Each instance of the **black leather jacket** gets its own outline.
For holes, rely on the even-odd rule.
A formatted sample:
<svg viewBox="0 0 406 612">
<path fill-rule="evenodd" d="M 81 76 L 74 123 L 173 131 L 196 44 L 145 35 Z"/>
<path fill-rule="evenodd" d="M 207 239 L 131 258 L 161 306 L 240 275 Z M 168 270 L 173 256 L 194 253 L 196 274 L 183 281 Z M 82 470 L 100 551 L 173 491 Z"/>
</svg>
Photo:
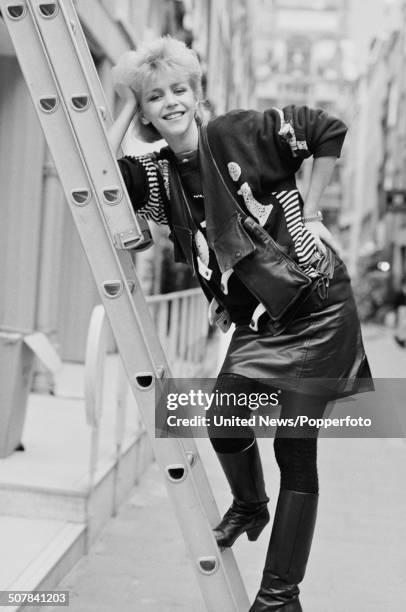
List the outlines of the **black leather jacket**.
<svg viewBox="0 0 406 612">
<path fill-rule="evenodd" d="M 330 250 L 324 259 L 319 261 L 315 268 L 317 275 L 310 277 L 300 267 L 254 219 L 245 213 L 227 185 L 218 167 L 209 142 L 207 129 L 203 126 L 200 130 L 199 145 L 199 153 L 204 195 L 208 244 L 214 250 L 221 272 L 225 272 L 231 268 L 244 284 L 264 307 L 271 321 L 267 328 L 276 335 L 282 333 L 297 312 L 316 289 L 327 297 L 328 284 L 333 275 L 334 267 L 334 258 Z M 176 260 L 187 263 L 194 268 L 193 238 L 194 230 L 192 217 L 176 166 L 172 163 L 170 173 L 171 215 L 172 236 Z M 208 299 L 214 299 L 222 305 L 218 294 L 214 294 L 210 286 L 197 274 L 200 283 Z M 217 315 L 223 320 L 225 314 L 220 310 Z"/>
</svg>

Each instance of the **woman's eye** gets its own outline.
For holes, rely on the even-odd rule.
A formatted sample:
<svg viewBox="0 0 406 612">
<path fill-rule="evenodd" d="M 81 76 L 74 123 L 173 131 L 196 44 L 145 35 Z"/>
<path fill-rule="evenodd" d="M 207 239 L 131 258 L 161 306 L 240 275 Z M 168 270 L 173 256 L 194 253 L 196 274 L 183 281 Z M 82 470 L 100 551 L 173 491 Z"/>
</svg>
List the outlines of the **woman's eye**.
<svg viewBox="0 0 406 612">
<path fill-rule="evenodd" d="M 179 88 L 175 90 L 176 95 L 177 94 L 181 94 L 185 92 L 185 89 L 183 88 Z"/>
<path fill-rule="evenodd" d="M 158 100 L 160 96 L 157 94 L 153 94 L 155 95 L 150 96 L 149 101 L 153 101 Z"/>
</svg>

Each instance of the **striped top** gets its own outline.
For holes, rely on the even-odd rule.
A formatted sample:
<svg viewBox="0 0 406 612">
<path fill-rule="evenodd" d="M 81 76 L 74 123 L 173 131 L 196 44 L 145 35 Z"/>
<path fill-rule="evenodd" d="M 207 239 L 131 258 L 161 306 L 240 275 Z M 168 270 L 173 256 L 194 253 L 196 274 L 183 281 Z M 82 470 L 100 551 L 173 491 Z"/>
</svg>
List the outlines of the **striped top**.
<svg viewBox="0 0 406 612">
<path fill-rule="evenodd" d="M 317 276 L 312 264 L 319 259 L 319 255 L 314 237 L 303 222 L 298 190 L 295 189 L 287 191 L 273 192 L 273 194 L 282 206 L 284 213 L 287 229 L 291 236 L 297 256 L 299 264 L 304 272 L 314 277 Z"/>
<path fill-rule="evenodd" d="M 157 160 L 154 155 L 143 155 L 138 157 L 128 156 L 119 161 L 124 178 L 130 193 L 128 171 L 128 163 L 132 165 L 139 163 L 145 171 L 148 189 L 143 192 L 139 185 L 137 191 L 140 205 L 133 201 L 135 210 L 141 217 L 159 224 L 168 225 L 161 185 L 165 187 L 165 195 L 169 200 L 169 161 L 164 159 Z M 298 263 L 304 272 L 312 276 L 317 276 L 312 265 L 319 259 L 318 252 L 314 238 L 303 222 L 299 191 L 296 189 L 272 192 L 272 196 L 280 203 L 282 209 L 287 231 L 291 238 Z M 260 225 L 269 227 L 273 203 L 265 204 L 256 201 L 249 189 L 241 190 L 246 210 Z M 203 236 L 200 232 L 195 234 L 195 243 L 202 260 L 206 262 L 208 249 Z"/>
</svg>

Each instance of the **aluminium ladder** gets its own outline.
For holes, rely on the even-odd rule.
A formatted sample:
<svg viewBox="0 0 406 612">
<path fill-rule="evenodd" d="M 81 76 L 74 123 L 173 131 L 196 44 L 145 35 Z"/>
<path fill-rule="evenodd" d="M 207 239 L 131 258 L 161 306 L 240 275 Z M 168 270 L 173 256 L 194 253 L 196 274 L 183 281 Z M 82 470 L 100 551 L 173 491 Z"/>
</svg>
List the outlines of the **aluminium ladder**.
<svg viewBox="0 0 406 612">
<path fill-rule="evenodd" d="M 43 130 L 105 309 L 110 322 L 129 382 L 150 437 L 157 461 L 165 476 L 165 480 L 208 612 L 246 612 L 249 606 L 248 598 L 231 549 L 219 550 L 211 528 L 221 519 L 203 466 L 194 439 L 155 439 L 154 407 L 155 392 L 159 393 L 170 376 L 169 366 L 156 334 L 129 251 L 142 242 L 143 236 L 106 135 L 106 126 L 111 122 L 104 94 L 72 0 L 49 2 L 38 0 L 0 0 L 0 8 Z"/>
</svg>

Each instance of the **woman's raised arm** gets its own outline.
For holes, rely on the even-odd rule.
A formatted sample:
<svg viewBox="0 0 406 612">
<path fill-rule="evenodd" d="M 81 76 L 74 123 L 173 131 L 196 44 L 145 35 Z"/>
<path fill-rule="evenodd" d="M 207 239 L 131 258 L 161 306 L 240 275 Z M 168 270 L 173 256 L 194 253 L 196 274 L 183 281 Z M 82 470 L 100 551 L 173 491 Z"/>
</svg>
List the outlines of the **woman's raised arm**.
<svg viewBox="0 0 406 612">
<path fill-rule="evenodd" d="M 108 130 L 108 135 L 109 141 L 115 155 L 117 155 L 119 148 L 137 109 L 137 103 L 134 92 L 128 87 L 121 86 L 115 86 L 120 96 L 124 100 L 124 104 L 118 116 Z"/>
</svg>

